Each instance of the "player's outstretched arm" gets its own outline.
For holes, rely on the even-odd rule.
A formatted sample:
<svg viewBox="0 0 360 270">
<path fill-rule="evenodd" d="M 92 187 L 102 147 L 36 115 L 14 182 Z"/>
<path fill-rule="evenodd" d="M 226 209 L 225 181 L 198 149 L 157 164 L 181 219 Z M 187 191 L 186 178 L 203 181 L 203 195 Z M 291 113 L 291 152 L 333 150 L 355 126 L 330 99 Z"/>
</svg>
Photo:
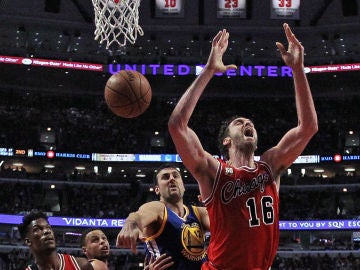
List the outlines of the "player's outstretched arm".
<svg viewBox="0 0 360 270">
<path fill-rule="evenodd" d="M 143 238 L 155 234 L 160 226 L 159 224 L 162 222 L 164 207 L 165 207 L 163 203 L 159 201 L 153 201 L 144 204 L 135 212 L 129 214 L 121 230 L 117 235 L 116 246 L 120 248 L 130 248 L 135 255 L 137 252 L 137 244 L 138 240 L 143 240 Z"/>
<path fill-rule="evenodd" d="M 201 192 L 205 197 L 208 192 L 204 190 L 204 185 L 206 186 L 208 181 L 215 176 L 216 172 L 217 164 L 211 155 L 204 150 L 198 137 L 192 129 L 188 126 L 189 120 L 200 97 L 214 74 L 218 72 L 224 72 L 229 69 L 236 69 L 236 65 L 223 65 L 222 57 L 228 46 L 229 33 L 225 29 L 218 32 L 216 36 L 213 38 L 211 51 L 207 62 L 204 68 L 200 74 L 187 89 L 180 99 L 173 111 L 169 119 L 168 125 L 169 131 L 178 152 L 184 164 L 197 180 L 199 182 Z"/>
<path fill-rule="evenodd" d="M 137 252 L 137 242 L 139 238 L 141 232 L 138 223 L 140 223 L 140 215 L 136 212 L 132 213 L 131 212 L 125 221 L 125 222 L 120 232 L 118 233 L 116 242 L 116 246 L 120 248 L 130 248 L 135 255 Z"/>
<path fill-rule="evenodd" d="M 298 121 L 297 126 L 287 132 L 276 146 L 265 153 L 262 157 L 264 159 L 272 166 L 275 176 L 279 176 L 281 172 L 290 166 L 303 151 L 312 137 L 315 135 L 318 130 L 318 122 L 315 107 L 310 88 L 304 69 L 304 48 L 286 22 L 283 26 L 288 44 L 287 50 L 282 43 L 278 42 L 276 44 L 280 52 L 284 63 L 292 69 L 295 93 L 296 108 Z"/>
</svg>

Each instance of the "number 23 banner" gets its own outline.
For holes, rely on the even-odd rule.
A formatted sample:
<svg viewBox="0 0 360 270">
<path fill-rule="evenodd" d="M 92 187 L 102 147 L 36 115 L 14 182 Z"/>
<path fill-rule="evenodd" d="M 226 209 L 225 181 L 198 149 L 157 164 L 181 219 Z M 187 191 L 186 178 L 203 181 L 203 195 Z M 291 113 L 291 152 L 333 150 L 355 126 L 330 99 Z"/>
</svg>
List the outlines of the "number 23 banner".
<svg viewBox="0 0 360 270">
<path fill-rule="evenodd" d="M 217 14 L 217 18 L 245 18 L 247 17 L 246 10 L 246 0 L 218 0 Z"/>
<path fill-rule="evenodd" d="M 300 19 L 300 0 L 271 0 L 271 19 L 293 19 L 297 20 Z"/>
</svg>

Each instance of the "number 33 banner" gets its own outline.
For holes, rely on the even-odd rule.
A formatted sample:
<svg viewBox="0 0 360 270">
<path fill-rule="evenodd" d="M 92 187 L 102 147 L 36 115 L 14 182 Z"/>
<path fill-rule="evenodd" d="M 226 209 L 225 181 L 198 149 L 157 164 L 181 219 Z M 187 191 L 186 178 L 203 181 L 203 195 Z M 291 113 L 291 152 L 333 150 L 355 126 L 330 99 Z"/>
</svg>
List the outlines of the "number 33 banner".
<svg viewBox="0 0 360 270">
<path fill-rule="evenodd" d="M 300 19 L 300 0 L 271 0 L 271 19 L 296 19 L 294 20 Z"/>
<path fill-rule="evenodd" d="M 246 0 L 218 0 L 217 14 L 217 18 L 246 18 Z"/>
</svg>

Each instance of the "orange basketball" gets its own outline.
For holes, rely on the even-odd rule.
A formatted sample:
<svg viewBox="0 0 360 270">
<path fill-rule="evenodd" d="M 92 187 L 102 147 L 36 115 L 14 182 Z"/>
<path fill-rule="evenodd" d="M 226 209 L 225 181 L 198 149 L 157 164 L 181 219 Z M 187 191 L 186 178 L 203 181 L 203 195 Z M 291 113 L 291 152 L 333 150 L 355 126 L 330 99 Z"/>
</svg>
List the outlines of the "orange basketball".
<svg viewBox="0 0 360 270">
<path fill-rule="evenodd" d="M 108 106 L 112 112 L 118 116 L 125 118 L 132 118 L 136 117 L 140 115 L 149 107 L 151 100 L 152 96 L 152 92 L 151 87 L 146 77 L 140 73 L 136 71 L 132 70 L 124 70 L 112 75 L 108 80 L 106 84 L 104 94 L 105 100 Z"/>
</svg>

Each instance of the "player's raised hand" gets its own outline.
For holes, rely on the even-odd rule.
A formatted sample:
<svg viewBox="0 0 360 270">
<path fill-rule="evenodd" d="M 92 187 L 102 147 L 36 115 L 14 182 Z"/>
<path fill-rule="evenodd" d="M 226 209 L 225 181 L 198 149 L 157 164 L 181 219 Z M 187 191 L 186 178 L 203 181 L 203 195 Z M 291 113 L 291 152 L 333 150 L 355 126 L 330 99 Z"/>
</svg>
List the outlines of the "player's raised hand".
<svg viewBox="0 0 360 270">
<path fill-rule="evenodd" d="M 226 30 L 227 29 L 222 29 L 224 30 L 219 31 L 212 41 L 212 46 L 210 54 L 207 63 L 207 67 L 215 72 L 224 72 L 229 69 L 236 69 L 237 67 L 236 65 L 232 64 L 228 65 L 224 65 L 222 57 L 226 51 L 228 46 L 229 34 Z"/>
<path fill-rule="evenodd" d="M 299 68 L 303 69 L 304 67 L 304 48 L 295 35 L 292 31 L 287 23 L 284 23 L 283 26 L 286 36 L 288 43 L 288 49 L 286 49 L 284 45 L 280 42 L 276 42 L 276 46 L 277 46 L 281 54 L 284 63 L 293 69 Z"/>
</svg>

